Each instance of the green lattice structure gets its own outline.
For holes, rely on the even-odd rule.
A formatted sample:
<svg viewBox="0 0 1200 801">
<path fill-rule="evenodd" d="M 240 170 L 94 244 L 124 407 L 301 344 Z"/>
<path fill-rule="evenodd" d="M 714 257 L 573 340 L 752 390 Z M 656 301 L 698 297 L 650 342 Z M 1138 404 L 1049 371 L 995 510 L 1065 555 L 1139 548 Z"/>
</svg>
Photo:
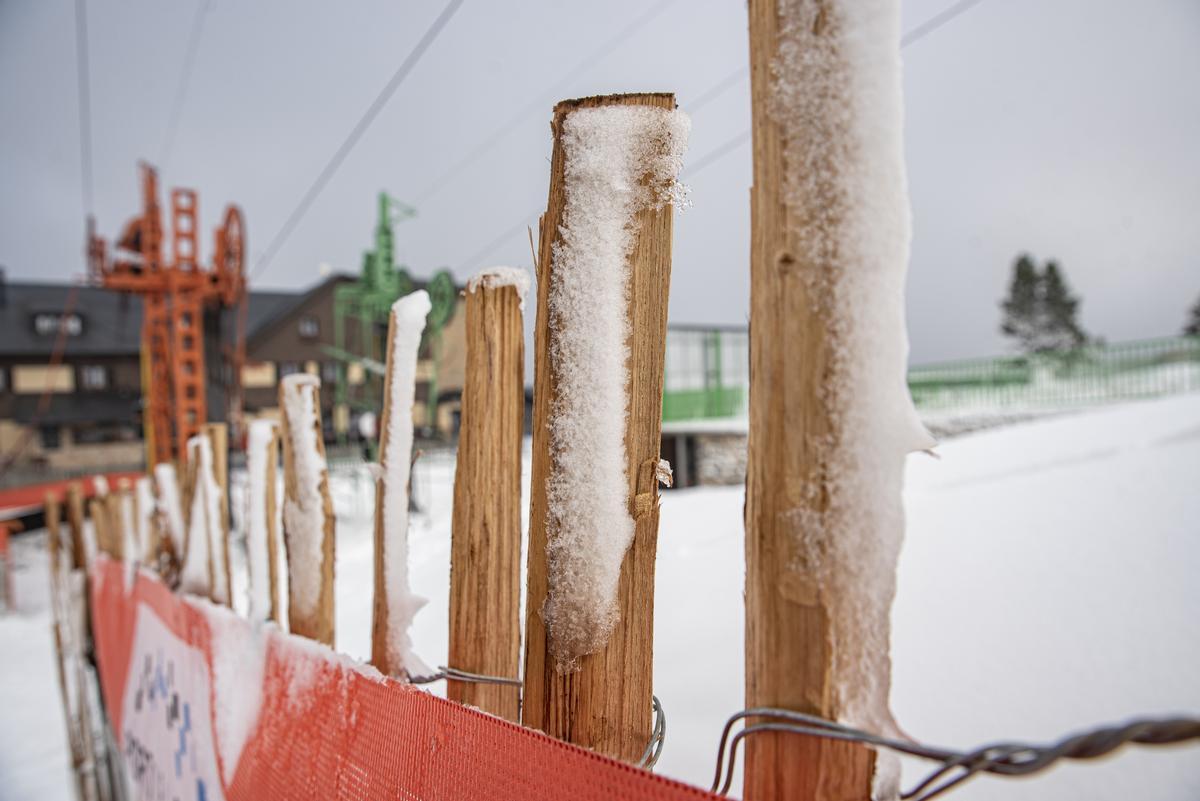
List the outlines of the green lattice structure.
<svg viewBox="0 0 1200 801">
<path fill-rule="evenodd" d="M 380 192 L 374 249 L 364 253 L 361 275 L 358 281 L 335 286 L 334 305 L 334 347 L 329 350 L 338 361 L 334 422 L 340 442 L 345 440 L 351 412 L 378 411 L 383 395 L 383 377 L 378 370 L 363 369 L 362 384 L 350 386 L 347 366 L 356 363 L 360 366 L 381 363 L 386 359 L 386 337 L 390 308 L 396 300 L 417 288 L 407 269 L 395 264 L 394 227 L 397 222 L 415 216 L 415 210 Z M 453 316 L 456 303 L 456 290 L 452 276 L 444 269 L 437 272 L 424 288 L 428 291 L 432 307 L 427 322 L 421 348 L 422 356 L 431 359 L 432 368 L 428 383 L 428 425 L 436 426 L 438 387 L 438 369 L 442 331 Z"/>
</svg>

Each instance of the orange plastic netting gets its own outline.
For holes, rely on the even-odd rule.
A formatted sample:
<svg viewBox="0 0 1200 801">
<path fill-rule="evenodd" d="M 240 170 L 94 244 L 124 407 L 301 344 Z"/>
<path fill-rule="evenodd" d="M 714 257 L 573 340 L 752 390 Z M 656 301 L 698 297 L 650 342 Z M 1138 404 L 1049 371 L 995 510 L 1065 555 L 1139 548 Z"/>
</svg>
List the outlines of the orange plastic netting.
<svg viewBox="0 0 1200 801">
<path fill-rule="evenodd" d="M 178 598 L 152 576 L 100 557 L 92 569 L 92 616 L 103 695 L 136 798 L 194 799 L 326 799 L 687 799 L 714 798 L 709 793 L 589 752 L 384 677 L 325 648 L 267 627 L 256 627 L 200 600 Z"/>
</svg>

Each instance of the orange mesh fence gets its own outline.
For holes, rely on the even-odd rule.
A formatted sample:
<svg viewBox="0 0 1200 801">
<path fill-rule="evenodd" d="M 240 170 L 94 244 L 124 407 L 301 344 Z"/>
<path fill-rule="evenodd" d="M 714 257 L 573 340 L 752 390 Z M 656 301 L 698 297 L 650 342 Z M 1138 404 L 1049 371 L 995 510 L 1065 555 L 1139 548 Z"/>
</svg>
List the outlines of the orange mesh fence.
<svg viewBox="0 0 1200 801">
<path fill-rule="evenodd" d="M 262 799 L 435 799 L 471 801 L 475 799 L 714 799 L 709 793 L 609 759 L 389 679 L 322 646 L 280 632 L 271 625 L 256 626 L 202 600 L 177 598 L 151 574 L 99 557 L 92 571 L 92 616 L 103 695 L 135 798 L 255 801 Z"/>
</svg>

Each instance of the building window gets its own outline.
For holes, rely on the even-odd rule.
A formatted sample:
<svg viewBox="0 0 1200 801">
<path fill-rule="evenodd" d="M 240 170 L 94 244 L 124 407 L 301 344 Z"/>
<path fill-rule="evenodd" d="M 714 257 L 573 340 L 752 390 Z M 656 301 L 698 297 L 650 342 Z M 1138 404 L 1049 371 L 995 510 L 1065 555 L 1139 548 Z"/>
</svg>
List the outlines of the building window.
<svg viewBox="0 0 1200 801">
<path fill-rule="evenodd" d="M 80 384 L 82 389 L 86 391 L 100 391 L 108 388 L 108 381 L 107 370 L 104 366 L 96 365 L 85 365 L 80 367 Z"/>
<path fill-rule="evenodd" d="M 46 425 L 40 427 L 40 435 L 41 447 L 45 450 L 52 450 L 60 448 L 60 432 L 57 426 Z"/>
<path fill-rule="evenodd" d="M 337 362 L 323 362 L 321 365 L 321 380 L 323 384 L 336 384 L 338 377 Z"/>
<path fill-rule="evenodd" d="M 296 362 L 280 362 L 278 370 L 279 377 L 281 378 L 300 372 L 300 365 Z"/>
<path fill-rule="evenodd" d="M 4 368 L 0 368 L 0 392 L 7 392 L 8 389 L 7 372 Z"/>
<path fill-rule="evenodd" d="M 320 333 L 320 327 L 318 317 L 311 315 L 306 315 L 300 318 L 298 325 L 298 332 L 300 337 L 306 339 L 316 339 Z"/>
<path fill-rule="evenodd" d="M 22 365 L 13 367 L 12 382 L 13 392 L 21 394 L 39 394 L 43 392 L 70 393 L 75 391 L 75 379 L 74 370 L 68 365 Z"/>
<path fill-rule="evenodd" d="M 250 389 L 275 387 L 276 381 L 276 365 L 271 362 L 262 362 L 260 363 L 248 363 L 243 365 L 241 373 L 242 384 L 244 388 Z"/>
<path fill-rule="evenodd" d="M 67 336 L 72 337 L 79 337 L 83 332 L 83 318 L 78 314 L 69 314 L 65 315 L 57 312 L 42 312 L 33 314 L 32 321 L 32 326 L 35 333 L 40 336 L 49 337 L 56 336 L 61 326 Z"/>
</svg>

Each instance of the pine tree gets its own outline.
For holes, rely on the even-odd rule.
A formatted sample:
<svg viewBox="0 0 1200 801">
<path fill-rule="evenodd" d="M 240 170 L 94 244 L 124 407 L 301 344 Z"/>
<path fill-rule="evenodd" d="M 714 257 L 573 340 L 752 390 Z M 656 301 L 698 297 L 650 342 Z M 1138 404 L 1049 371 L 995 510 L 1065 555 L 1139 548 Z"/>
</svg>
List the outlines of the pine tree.
<svg viewBox="0 0 1200 801">
<path fill-rule="evenodd" d="M 1039 277 L 1036 266 L 1028 254 L 1022 254 L 1017 260 L 1014 265 L 1008 296 L 1001 304 L 1004 314 L 1000 330 L 1006 335 L 1014 338 L 1022 351 L 1030 352 L 1036 349 L 1039 322 L 1038 318 L 1039 296 Z"/>
<path fill-rule="evenodd" d="M 1200 301 L 1199 299 L 1191 309 L 1189 318 L 1183 329 L 1183 334 L 1191 336 L 1200 336 Z"/>
<path fill-rule="evenodd" d="M 1036 351 L 1064 351 L 1081 347 L 1089 340 L 1079 324 L 1077 318 L 1079 299 L 1071 293 L 1056 262 L 1050 259 L 1040 280 L 1040 299 L 1039 341 Z"/>
</svg>

